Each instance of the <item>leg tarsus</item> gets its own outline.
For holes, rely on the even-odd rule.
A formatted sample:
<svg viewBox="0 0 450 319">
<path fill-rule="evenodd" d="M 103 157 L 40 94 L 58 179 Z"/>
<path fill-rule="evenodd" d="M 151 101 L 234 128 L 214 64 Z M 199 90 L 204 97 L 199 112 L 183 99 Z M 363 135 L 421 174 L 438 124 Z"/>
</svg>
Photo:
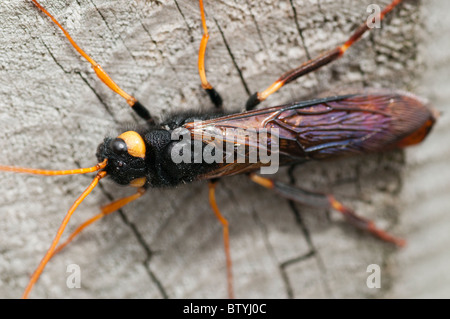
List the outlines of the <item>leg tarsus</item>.
<svg viewBox="0 0 450 319">
<path fill-rule="evenodd" d="M 62 243 L 56 248 L 52 256 L 52 257 L 59 252 L 65 247 L 83 230 L 98 220 L 107 215 L 113 212 L 118 210 L 123 207 L 127 204 L 139 198 L 145 193 L 146 189 L 142 187 L 138 189 L 138 190 L 135 194 L 119 199 L 108 204 L 102 207 L 100 213 L 94 216 L 83 223 Z"/>
<path fill-rule="evenodd" d="M 250 110 L 285 85 L 289 83 L 338 59 L 357 41 L 370 29 L 366 21 L 359 26 L 345 42 L 341 45 L 320 55 L 319 56 L 304 63 L 298 67 L 291 70 L 285 73 L 268 87 L 263 91 L 254 93 L 248 100 L 246 104 L 246 109 Z M 385 15 L 391 11 L 403 1 L 401 0 L 393 0 L 390 4 L 386 6 L 380 14 L 380 22 L 385 16 Z"/>
<path fill-rule="evenodd" d="M 138 101 L 135 97 L 131 95 L 126 92 L 117 84 L 114 81 L 100 65 L 82 49 L 78 45 L 70 35 L 65 29 L 44 7 L 39 4 L 37 0 L 32 0 L 35 6 L 51 19 L 54 24 L 59 28 L 75 50 L 85 59 L 91 64 L 91 66 L 99 79 L 113 91 L 119 95 L 126 100 L 130 107 L 145 120 L 152 121 L 150 114 Z"/>
<path fill-rule="evenodd" d="M 390 242 L 400 247 L 405 246 L 406 242 L 404 239 L 398 238 L 391 235 L 385 231 L 377 228 L 374 222 L 361 216 L 357 215 L 355 211 L 350 208 L 345 206 L 341 203 L 335 199 L 333 195 L 327 195 L 330 206 L 334 209 L 340 212 L 346 219 L 350 223 L 356 227 L 367 231 L 371 233 L 375 236 L 383 240 L 383 241 Z"/>
<path fill-rule="evenodd" d="M 361 229 L 369 232 L 381 240 L 392 243 L 400 247 L 404 246 L 407 242 L 405 240 L 391 235 L 385 231 L 376 227 L 374 222 L 358 215 L 351 209 L 345 206 L 334 198 L 334 196 L 321 193 L 308 191 L 291 185 L 272 180 L 272 179 L 262 177 L 255 174 L 250 174 L 251 180 L 258 184 L 274 191 L 284 197 L 308 206 L 328 209 L 331 208 L 341 213 L 350 224 Z"/>
<path fill-rule="evenodd" d="M 204 9 L 203 2 L 204 1 L 200 0 L 199 2 L 201 17 L 203 31 L 203 35 L 200 44 L 199 52 L 198 57 L 198 69 L 202 87 L 207 93 L 215 107 L 220 110 L 222 109 L 223 100 L 219 94 L 208 81 L 206 76 L 205 65 L 205 56 L 207 43 L 209 39 L 209 36 Z"/>
<path fill-rule="evenodd" d="M 217 183 L 217 179 L 209 181 L 209 199 L 211 207 L 215 213 L 216 217 L 222 225 L 223 229 L 224 248 L 225 250 L 227 270 L 227 276 L 228 294 L 230 299 L 234 299 L 233 281 L 232 274 L 232 263 L 230 251 L 229 236 L 229 225 L 227 220 L 223 216 L 220 212 L 216 202 L 215 195 L 215 187 Z"/>
</svg>

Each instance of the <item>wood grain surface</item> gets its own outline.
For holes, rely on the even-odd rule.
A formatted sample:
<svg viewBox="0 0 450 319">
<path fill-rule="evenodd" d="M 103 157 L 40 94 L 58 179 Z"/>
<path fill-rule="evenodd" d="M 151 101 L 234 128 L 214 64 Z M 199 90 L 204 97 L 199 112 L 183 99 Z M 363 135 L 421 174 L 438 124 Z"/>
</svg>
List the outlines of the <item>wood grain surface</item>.
<svg viewBox="0 0 450 319">
<path fill-rule="evenodd" d="M 384 23 L 350 49 L 342 59 L 285 87 L 263 103 L 261 107 L 276 105 L 350 87 L 386 87 L 407 90 L 427 98 L 442 114 L 433 132 L 423 144 L 407 150 L 320 163 L 310 163 L 290 169 L 282 168 L 276 178 L 315 190 L 329 192 L 364 216 L 374 219 L 379 226 L 408 240 L 407 248 L 397 249 L 347 225 L 336 212 L 313 209 L 289 203 L 241 176 L 227 178 L 220 182 L 217 193 L 218 204 L 230 225 L 235 293 L 238 298 L 450 298 L 449 215 L 450 157 L 449 81 L 450 77 L 449 2 L 444 0 L 426 1 L 407 1 L 388 16 Z M 226 274 L 221 229 L 209 206 L 206 183 L 196 183 L 172 189 L 151 189 L 143 198 L 93 225 L 49 264 L 30 296 L 34 298 L 226 298 Z M 0 164 L 59 169 L 90 166 L 96 162 L 95 149 L 106 135 L 116 135 L 122 128 L 139 122 L 125 103 L 98 80 L 90 67 L 69 45 L 59 30 L 27 0 L 2 0 L 0 4 Z M 202 33 L 197 2 L 185 0 L 143 1 L 71 0 L 45 1 L 41 2 L 64 25 L 73 37 L 125 90 L 138 97 L 159 120 L 183 110 L 205 111 L 213 107 L 201 88 L 197 70 L 197 52 Z M 367 16 L 366 7 L 374 2 L 382 6 L 391 1 L 355 0 L 284 0 L 280 1 L 223 0 L 204 2 L 211 36 L 207 51 L 207 77 L 221 94 L 227 111 L 241 111 L 249 93 L 265 88 L 284 72 L 341 43 Z M 18 298 L 48 247 L 67 209 L 89 183 L 93 176 L 48 177 L 0 173 L 0 298 Z M 71 221 L 70 230 L 98 212 L 100 206 L 134 191 L 105 180 L 83 203 Z M 67 265 L 77 264 L 81 271 L 81 288 L 67 288 Z M 381 271 L 381 288 L 369 289 L 366 284 L 370 264 L 379 264 Z"/>
</svg>

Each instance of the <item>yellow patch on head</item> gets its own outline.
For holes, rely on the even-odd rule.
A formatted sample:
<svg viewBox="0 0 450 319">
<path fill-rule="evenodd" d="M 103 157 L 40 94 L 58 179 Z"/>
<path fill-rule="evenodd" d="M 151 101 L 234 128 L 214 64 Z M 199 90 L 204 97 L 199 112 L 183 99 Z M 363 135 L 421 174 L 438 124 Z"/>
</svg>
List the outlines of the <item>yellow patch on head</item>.
<svg viewBox="0 0 450 319">
<path fill-rule="evenodd" d="M 126 131 L 117 137 L 123 140 L 124 140 L 127 146 L 127 150 L 130 155 L 136 157 L 144 158 L 146 153 L 146 148 L 145 143 L 142 137 L 137 132 L 133 131 Z"/>
</svg>

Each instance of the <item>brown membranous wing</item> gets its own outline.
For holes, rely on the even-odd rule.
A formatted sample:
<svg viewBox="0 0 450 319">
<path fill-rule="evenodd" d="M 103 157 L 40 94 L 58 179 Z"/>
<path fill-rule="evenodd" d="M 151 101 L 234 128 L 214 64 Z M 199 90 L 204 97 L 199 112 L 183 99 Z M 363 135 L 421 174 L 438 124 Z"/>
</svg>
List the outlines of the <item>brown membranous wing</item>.
<svg viewBox="0 0 450 319">
<path fill-rule="evenodd" d="M 217 177 L 253 171 L 265 165 L 259 161 L 250 161 L 248 150 L 252 147 L 258 150 L 269 147 L 275 135 L 278 139 L 279 153 L 279 166 L 307 160 L 319 160 L 364 153 L 379 152 L 418 143 L 424 139 L 434 123 L 436 114 L 423 100 L 409 93 L 380 89 L 367 89 L 355 93 L 289 104 L 230 115 L 199 122 L 186 123 L 184 127 L 190 130 L 193 139 L 201 139 L 207 143 L 221 143 L 225 145 L 233 144 L 227 149 L 236 151 L 239 147 L 246 146 L 245 160 L 228 160 L 232 154 L 224 149 L 224 158 L 228 156 L 218 168 L 203 178 Z M 268 133 L 268 143 L 263 145 L 258 139 L 239 137 L 227 134 L 227 130 L 244 134 L 250 131 L 258 131 L 266 129 Z M 215 138 L 210 138 L 212 130 Z"/>
</svg>

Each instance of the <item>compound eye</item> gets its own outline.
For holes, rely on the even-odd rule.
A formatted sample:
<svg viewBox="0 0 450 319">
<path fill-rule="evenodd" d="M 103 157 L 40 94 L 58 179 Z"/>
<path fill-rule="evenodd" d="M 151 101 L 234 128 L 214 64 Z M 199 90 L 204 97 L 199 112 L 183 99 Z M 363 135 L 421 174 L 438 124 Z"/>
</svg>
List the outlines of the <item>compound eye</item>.
<svg viewBox="0 0 450 319">
<path fill-rule="evenodd" d="M 111 149 L 115 154 L 120 155 L 127 153 L 127 145 L 125 141 L 123 139 L 119 138 L 115 138 L 115 139 L 111 141 Z"/>
<path fill-rule="evenodd" d="M 118 136 L 115 140 L 123 140 L 125 144 L 127 152 L 132 156 L 135 157 L 145 158 L 146 148 L 145 143 L 141 135 L 134 131 L 127 131 Z"/>
</svg>

